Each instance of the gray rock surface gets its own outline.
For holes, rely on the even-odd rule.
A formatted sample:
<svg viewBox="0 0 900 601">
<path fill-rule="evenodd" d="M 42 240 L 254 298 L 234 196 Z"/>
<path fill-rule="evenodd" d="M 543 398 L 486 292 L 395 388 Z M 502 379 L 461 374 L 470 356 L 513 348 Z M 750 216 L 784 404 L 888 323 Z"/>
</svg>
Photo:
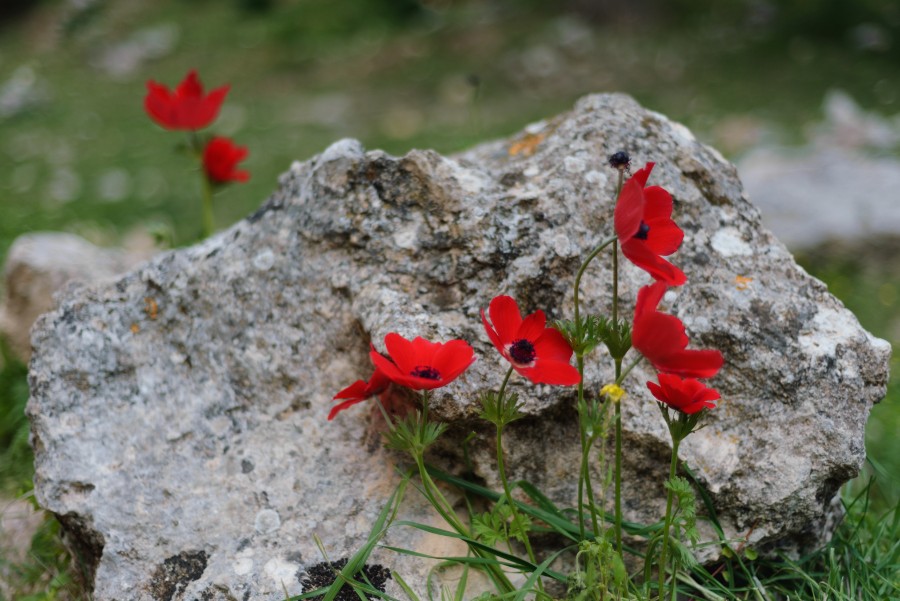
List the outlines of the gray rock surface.
<svg viewBox="0 0 900 601">
<path fill-rule="evenodd" d="M 53 308 L 53 295 L 71 281 L 92 282 L 107 281 L 131 268 L 147 257 L 146 253 L 131 254 L 115 249 L 106 249 L 98 247 L 77 235 L 57 232 L 36 232 L 22 235 L 14 241 L 7 254 L 3 271 L 4 282 L 2 303 L 0 303 L 0 333 L 8 339 L 11 348 L 22 360 L 27 361 L 31 353 L 30 328 L 39 315 Z"/>
<path fill-rule="evenodd" d="M 607 154 L 626 148 L 637 164 L 656 161 L 652 182 L 671 190 L 686 243 L 673 258 L 690 279 L 664 301 L 686 324 L 695 347 L 719 347 L 727 363 L 713 383 L 725 397 L 705 428 L 687 439 L 681 456 L 709 491 L 727 536 L 748 536 L 759 549 L 808 549 L 825 539 L 838 486 L 856 474 L 864 458 L 863 430 L 870 407 L 884 395 L 890 346 L 866 333 L 825 287 L 798 267 L 782 244 L 763 228 L 732 166 L 682 127 L 618 94 L 582 98 L 571 112 L 529 127 L 524 133 L 448 158 L 427 150 L 394 157 L 345 139 L 283 175 L 278 189 L 253 216 L 197 246 L 162 255 L 110 286 L 75 289 L 35 327 L 29 407 L 36 458 L 36 491 L 41 504 L 60 515 L 72 538 L 95 568 L 95 599 L 278 599 L 300 591 L 299 579 L 321 559 L 312 537 L 319 534 L 333 559 L 346 557 L 362 544 L 369 526 L 396 481 L 399 458 L 379 444 L 384 422 L 368 403 L 324 421 L 335 391 L 371 373 L 367 346 L 392 331 L 439 340 L 460 337 L 472 342 L 480 358 L 460 380 L 435 394 L 433 415 L 454 424 L 435 462 L 459 470 L 458 441 L 474 428 L 482 438 L 471 445 L 475 472 L 497 488 L 487 431 L 476 421 L 476 391 L 499 384 L 505 368 L 483 333 L 478 313 L 496 294 L 511 294 L 527 312 L 541 307 L 553 318 L 572 315 L 571 288 L 581 257 L 611 232 L 615 173 L 604 164 Z M 506 439 L 512 475 L 534 481 L 565 506 L 574 503 L 578 465 L 572 391 L 516 382 L 530 418 L 516 423 Z M 623 409 L 626 434 L 626 518 L 646 522 L 659 520 L 670 445 L 664 424 L 643 383 L 652 373 L 643 364 L 629 377 Z M 582 283 L 589 311 L 609 310 L 609 264 L 600 260 Z M 379 550 L 372 560 L 397 570 L 422 593 L 428 564 Z M 446 541 L 398 528 L 388 535 L 391 543 L 438 555 Z M 626 315 L 648 275 L 625 263 L 619 290 Z M 611 378 L 611 369 L 599 355 L 589 362 L 587 381 L 593 391 Z M 437 519 L 410 490 L 400 514 L 421 521 Z"/>
</svg>

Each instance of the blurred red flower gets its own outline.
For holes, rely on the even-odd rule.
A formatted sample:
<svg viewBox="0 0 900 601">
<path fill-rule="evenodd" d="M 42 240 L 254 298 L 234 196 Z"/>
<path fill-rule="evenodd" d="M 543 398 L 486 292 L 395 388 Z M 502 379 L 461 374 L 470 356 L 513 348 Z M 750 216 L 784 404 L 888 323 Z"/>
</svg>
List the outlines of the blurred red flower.
<svg viewBox="0 0 900 601">
<path fill-rule="evenodd" d="M 715 408 L 715 400 L 720 399 L 720 394 L 715 390 L 707 387 L 696 379 L 691 378 L 683 379 L 675 375 L 660 373 L 658 377 L 659 384 L 652 382 L 647 382 L 647 386 L 653 395 L 661 402 L 676 410 L 689 415 L 696 413 L 705 408 Z"/>
<path fill-rule="evenodd" d="M 250 176 L 249 172 L 236 169 L 238 163 L 247 158 L 248 152 L 246 147 L 235 145 L 230 139 L 222 137 L 214 137 L 209 141 L 204 149 L 203 160 L 204 169 L 210 181 L 217 183 L 226 183 L 230 181 L 246 182 Z"/>
<path fill-rule="evenodd" d="M 334 406 L 330 411 L 327 419 L 330 421 L 341 411 L 385 391 L 391 382 L 377 367 L 368 381 L 358 380 L 349 386 L 338 392 L 333 398 L 333 400 L 342 400 L 342 402 Z"/>
<path fill-rule="evenodd" d="M 693 378 L 706 378 L 714 376 L 725 362 L 719 350 L 686 350 L 689 340 L 682 322 L 677 317 L 660 312 L 657 307 L 668 287 L 664 282 L 658 281 L 653 284 L 640 289 L 636 303 L 632 335 L 632 345 L 660 372 Z"/>
<path fill-rule="evenodd" d="M 577 384 L 581 379 L 578 370 L 569 363 L 573 351 L 560 332 L 552 328 L 545 327 L 546 319 L 543 311 L 538 310 L 523 319 L 515 300 L 508 296 L 496 296 L 489 305 L 490 323 L 486 317 L 483 309 L 481 312 L 482 320 L 486 333 L 495 347 L 517 372 L 537 384 L 543 383 L 547 384 L 569 386 Z"/>
<path fill-rule="evenodd" d="M 445 343 L 433 343 L 420 337 L 410 341 L 393 332 L 386 335 L 384 341 L 389 358 L 376 351 L 373 347 L 370 351 L 370 356 L 377 369 L 393 382 L 414 390 L 433 389 L 445 386 L 464 372 L 475 360 L 474 351 L 468 343 L 462 340 L 452 340 Z"/>
<path fill-rule="evenodd" d="M 144 100 L 145 111 L 153 120 L 166 129 L 177 130 L 195 130 L 204 128 L 217 117 L 220 107 L 231 86 L 226 85 L 216 89 L 205 95 L 202 84 L 195 70 L 191 70 L 173 92 L 163 85 L 151 80 L 146 83 L 148 92 Z"/>
<path fill-rule="evenodd" d="M 634 174 L 623 186 L 616 205 L 614 215 L 614 226 L 621 245 L 623 254 L 638 267 L 646 271 L 655 279 L 672 286 L 681 285 L 687 281 L 685 274 L 678 268 L 662 258 L 675 252 L 683 240 L 683 232 L 671 218 L 673 203 L 671 195 L 659 186 L 645 187 L 655 163 L 647 163 L 645 167 Z"/>
</svg>

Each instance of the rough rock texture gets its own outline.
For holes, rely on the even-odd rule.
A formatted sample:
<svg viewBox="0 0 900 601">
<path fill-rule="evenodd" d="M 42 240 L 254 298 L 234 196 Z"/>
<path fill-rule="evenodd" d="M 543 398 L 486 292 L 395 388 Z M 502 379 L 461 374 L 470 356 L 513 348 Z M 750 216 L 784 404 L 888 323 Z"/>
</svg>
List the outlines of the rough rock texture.
<svg viewBox="0 0 900 601">
<path fill-rule="evenodd" d="M 53 307 L 53 295 L 70 281 L 93 282 L 109 280 L 133 267 L 147 256 L 129 254 L 118 250 L 100 248 L 76 235 L 56 232 L 37 232 L 21 236 L 14 241 L 8 252 L 4 266 L 4 293 L 0 311 L 0 334 L 6 336 L 12 349 L 20 358 L 27 361 L 31 354 L 30 329 L 37 317 Z"/>
<path fill-rule="evenodd" d="M 456 424 L 448 436 L 460 438 L 477 425 L 476 391 L 499 384 L 505 369 L 480 327 L 479 311 L 498 293 L 512 294 L 527 311 L 542 307 L 552 317 L 572 315 L 571 286 L 581 257 L 610 233 L 615 176 L 604 157 L 620 148 L 630 151 L 636 165 L 656 160 L 652 182 L 671 190 L 686 241 L 674 258 L 691 280 L 664 301 L 687 324 L 694 346 L 721 348 L 727 363 L 713 383 L 725 397 L 705 428 L 684 443 L 682 457 L 707 487 L 728 536 L 751 532 L 750 543 L 761 548 L 810 548 L 829 534 L 823 523 L 840 484 L 856 474 L 864 458 L 863 430 L 870 407 L 884 395 L 890 347 L 872 336 L 762 228 L 733 167 L 682 127 L 618 94 L 584 97 L 570 113 L 530 127 L 521 134 L 447 159 L 431 151 L 413 151 L 400 159 L 344 139 L 283 176 L 279 189 L 255 214 L 201 245 L 164 255 L 110 286 L 75 290 L 35 328 L 29 408 L 36 452 L 36 490 L 41 503 L 59 515 L 96 569 L 95 599 L 281 599 L 283 588 L 295 594 L 307 570 L 323 561 L 312 540 L 318 533 L 334 562 L 355 550 L 397 478 L 394 467 L 402 459 L 380 447 L 382 422 L 370 404 L 355 407 L 329 423 L 325 419 L 333 392 L 372 371 L 366 351 L 389 331 L 441 340 L 459 336 L 472 342 L 481 358 L 463 378 L 434 396 L 433 415 Z M 529 414 L 506 438 L 512 475 L 535 481 L 563 504 L 573 503 L 579 461 L 572 391 L 516 382 Z M 652 375 L 644 364 L 631 375 L 625 402 L 627 518 L 651 523 L 662 514 L 662 476 L 667 470 L 669 445 L 663 422 L 642 383 Z M 583 291 L 589 310 L 609 310 L 609 261 L 598 261 L 584 280 Z M 379 551 L 372 560 L 396 569 L 421 592 L 427 567 L 406 557 Z M 619 290 L 626 316 L 648 275 L 625 263 Z M 393 543 L 440 555 L 444 542 L 399 528 L 388 536 Z M 488 444 L 472 448 L 475 471 L 493 487 L 497 484 Z M 598 354 L 586 375 L 590 390 L 611 379 L 608 361 Z M 402 513 L 416 520 L 431 516 L 411 490 Z M 448 454 L 434 460 L 453 466 Z"/>
</svg>

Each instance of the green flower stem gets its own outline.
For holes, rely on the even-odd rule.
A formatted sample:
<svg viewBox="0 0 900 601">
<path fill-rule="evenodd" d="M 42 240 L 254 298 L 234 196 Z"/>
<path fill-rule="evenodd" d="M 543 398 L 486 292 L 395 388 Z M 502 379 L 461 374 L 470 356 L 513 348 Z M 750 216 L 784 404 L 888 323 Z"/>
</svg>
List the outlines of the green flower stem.
<svg viewBox="0 0 900 601">
<path fill-rule="evenodd" d="M 423 492 L 428 500 L 436 509 L 442 517 L 458 534 L 469 539 L 473 538 L 471 534 L 458 518 L 450 505 L 441 493 L 428 473 L 422 455 L 414 456 L 423 484 Z M 501 593 L 510 593 L 516 590 L 498 563 L 485 563 L 486 568 L 490 573 L 489 575 Z M 490 553 L 477 547 L 470 546 L 470 550 L 480 557 L 488 559 L 492 557 Z"/>
<path fill-rule="evenodd" d="M 588 463 L 588 457 L 590 445 L 585 429 L 584 423 L 580 422 L 580 435 L 582 450 L 582 459 L 581 474 L 578 487 L 578 509 L 580 534 L 581 538 L 585 539 L 584 522 L 584 495 L 586 491 L 591 511 L 592 524 L 595 535 L 599 535 L 599 529 Z M 577 273 L 574 285 L 574 307 L 576 335 L 580 344 L 583 333 L 580 315 L 580 285 L 583 275 L 591 261 L 595 258 L 608 246 L 616 241 L 616 237 L 611 237 L 593 249 L 580 267 Z M 578 386 L 578 407 L 584 406 L 584 362 L 582 353 L 580 349 L 576 354 L 577 369 L 581 377 Z"/>
<path fill-rule="evenodd" d="M 581 334 L 579 292 L 581 279 L 590 262 L 609 245 L 615 242 L 618 239 L 615 236 L 603 241 L 603 242 L 591 252 L 582 264 L 576 276 L 574 287 L 574 308 L 577 333 Z"/>
<path fill-rule="evenodd" d="M 639 355 L 638 358 L 629 365 L 617 378 L 615 382 L 616 385 L 621 385 L 624 380 L 630 373 L 633 369 L 643 361 L 644 357 Z"/>
<path fill-rule="evenodd" d="M 621 401 L 615 404 L 615 458 L 614 481 L 615 496 L 614 502 L 616 550 L 621 558 L 623 552 L 622 533 L 622 508 L 621 504 L 622 462 L 623 458 L 622 441 L 622 422 Z M 613 327 L 618 329 L 618 279 L 619 275 L 618 262 L 618 239 L 616 238 L 612 251 L 613 288 L 612 297 L 612 317 Z M 617 202 L 622 189 L 624 178 L 624 169 L 619 169 L 617 185 L 615 197 Z M 620 382 L 621 372 L 621 358 L 614 359 L 616 383 Z"/>
<path fill-rule="evenodd" d="M 415 461 L 423 486 L 422 492 L 426 499 L 436 510 L 450 527 L 462 536 L 469 539 L 473 538 L 468 529 L 459 519 L 452 507 L 440 491 L 427 471 L 424 460 L 424 449 L 419 448 L 407 450 Z M 516 590 L 498 563 L 485 563 L 485 565 L 491 579 L 502 593 L 509 593 Z M 428 406 L 429 397 L 428 392 L 423 390 L 422 398 L 423 402 L 422 425 L 427 424 Z M 490 553 L 479 548 L 470 546 L 471 551 L 480 557 L 487 559 L 492 557 Z M 379 399 L 377 403 L 390 429 L 395 428 Z"/>
<path fill-rule="evenodd" d="M 505 470 L 505 465 L 503 457 L 502 436 L 502 427 L 498 426 L 497 429 L 496 442 L 498 469 L 505 495 L 512 514 L 514 523 L 520 523 L 520 516 L 512 496 Z M 524 532 L 523 541 L 528 557 L 532 564 L 537 564 L 528 534 Z M 542 580 L 538 579 L 537 583 L 540 590 L 543 591 Z"/>
<path fill-rule="evenodd" d="M 201 175 L 203 182 L 202 207 L 203 231 L 203 239 L 211 236 L 215 231 L 215 226 L 213 210 L 213 186 L 205 172 L 205 170 L 201 169 Z"/>
<path fill-rule="evenodd" d="M 503 398 L 507 384 L 510 378 L 513 371 L 513 367 L 511 365 L 507 372 L 499 390 L 498 395 L 498 404 L 502 403 Z"/>
<path fill-rule="evenodd" d="M 664 599 L 664 589 L 668 558 L 669 535 L 672 523 L 672 509 L 674 493 L 671 487 L 667 485 L 667 498 L 665 518 L 658 571 L 658 588 L 660 601 Z M 669 476 L 668 481 L 672 481 L 676 475 L 678 458 L 678 450 L 681 442 L 681 438 L 671 431 L 673 444 Z"/>
<path fill-rule="evenodd" d="M 502 422 L 497 421 L 496 424 L 496 447 L 498 467 L 498 472 L 500 476 L 504 492 L 515 523 L 520 522 L 520 516 L 514 500 L 513 500 L 506 473 L 502 443 Z M 497 402 L 500 407 L 504 407 L 505 400 L 504 396 L 506 388 L 514 368 L 510 366 L 501 385 L 498 393 Z M 528 557 L 532 564 L 536 564 L 535 556 L 531 545 L 529 536 L 525 532 L 523 541 Z M 539 590 L 543 592 L 543 587 L 542 580 L 538 579 L 537 583 Z M 501 414 L 505 415 L 506 411 L 501 409 Z"/>
<path fill-rule="evenodd" d="M 615 430 L 616 434 L 615 439 L 615 462 L 614 475 L 615 497 L 614 519 L 615 521 L 615 537 L 616 549 L 621 558 L 623 552 L 622 531 L 622 524 L 623 520 L 621 503 L 622 467 L 623 456 L 622 445 L 623 434 L 622 431 L 622 423 L 621 400 L 615 403 Z M 621 360 L 615 360 L 616 380 L 618 382 L 621 370 Z"/>
<path fill-rule="evenodd" d="M 579 533 L 581 541 L 585 539 L 584 516 L 584 494 L 585 482 L 589 480 L 589 476 L 585 475 L 587 461 L 587 457 L 589 450 L 584 424 L 580 421 L 580 439 L 582 451 L 582 460 L 580 470 L 580 475 L 578 485 L 578 515 Z M 578 370 L 583 380 L 583 360 L 581 356 L 577 356 L 576 360 L 578 365 Z M 579 383 L 578 401 L 580 409 L 583 402 L 583 394 L 582 385 Z"/>
<path fill-rule="evenodd" d="M 188 133 L 188 140 L 187 144 L 189 150 L 199 165 L 199 172 L 202 179 L 201 190 L 202 236 L 204 239 L 213 234 L 215 230 L 215 226 L 213 210 L 213 185 L 206 173 L 203 162 L 203 150 L 201 141 L 196 131 L 192 130 Z"/>
<path fill-rule="evenodd" d="M 581 476 L 579 480 L 578 496 L 580 537 L 585 540 L 584 523 L 584 512 L 583 495 L 586 491 L 590 512 L 593 532 L 595 536 L 599 536 L 600 532 L 589 467 L 589 455 L 592 442 L 587 435 L 584 423 L 580 419 L 580 432 L 582 452 L 581 463 Z M 584 358 L 579 353 L 576 357 L 577 368 L 581 377 L 578 386 L 578 405 L 580 409 L 585 407 L 583 378 L 584 380 Z"/>
</svg>

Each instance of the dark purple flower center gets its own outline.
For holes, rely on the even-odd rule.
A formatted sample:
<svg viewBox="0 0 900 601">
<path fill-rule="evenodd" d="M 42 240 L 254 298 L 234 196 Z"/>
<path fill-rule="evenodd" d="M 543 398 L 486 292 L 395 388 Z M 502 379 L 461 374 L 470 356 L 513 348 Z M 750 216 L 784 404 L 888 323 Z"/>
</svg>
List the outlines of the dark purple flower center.
<svg viewBox="0 0 900 601">
<path fill-rule="evenodd" d="M 634 234 L 633 238 L 643 240 L 647 240 L 650 229 L 649 225 L 648 225 L 643 221 L 641 221 L 638 231 Z"/>
<path fill-rule="evenodd" d="M 533 344 L 528 339 L 520 339 L 513 342 L 509 349 L 510 356 L 515 363 L 525 365 L 534 361 L 536 354 Z"/>
<path fill-rule="evenodd" d="M 608 157 L 609 164 L 614 168 L 619 169 L 627 169 L 630 165 L 630 157 L 628 153 L 624 151 L 618 151 Z"/>
<path fill-rule="evenodd" d="M 412 376 L 425 379 L 432 380 L 440 380 L 440 373 L 434 367 L 428 366 L 416 366 L 411 373 Z"/>
</svg>

